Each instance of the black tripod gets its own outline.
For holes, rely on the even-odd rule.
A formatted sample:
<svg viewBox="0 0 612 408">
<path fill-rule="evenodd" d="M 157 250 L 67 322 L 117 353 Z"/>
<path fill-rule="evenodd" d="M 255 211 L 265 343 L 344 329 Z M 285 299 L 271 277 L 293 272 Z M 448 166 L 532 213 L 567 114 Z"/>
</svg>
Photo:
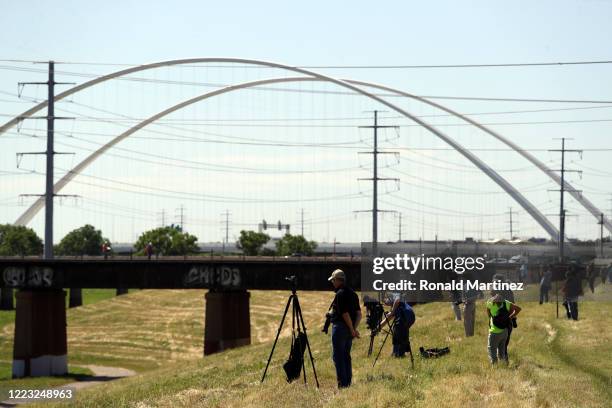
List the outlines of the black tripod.
<svg viewBox="0 0 612 408">
<path fill-rule="evenodd" d="M 374 367 L 380 355 L 389 336 L 389 334 L 393 334 L 393 329 L 389 321 L 387 319 L 386 322 L 389 328 L 386 330 L 386 334 L 384 338 L 381 346 L 376 356 L 372 367 Z M 371 339 L 368 355 L 369 357 L 371 353 L 373 345 L 373 336 Z M 385 316 L 385 320 L 387 317 L 387 312 L 383 312 Z M 380 323 L 379 325 L 379 329 L 380 331 L 384 330 L 380 327 Z"/>
<path fill-rule="evenodd" d="M 314 375 L 317 388 L 319 388 L 319 384 L 315 367 L 314 361 L 306 332 L 306 328 L 297 294 L 297 279 L 294 275 L 284 279 L 286 279 L 292 282 L 292 293 L 289 297 L 277 333 L 273 346 L 268 359 L 267 364 L 262 377 L 261 382 L 264 381 L 269 366 L 281 331 L 290 305 L 292 305 L 292 330 L 291 357 L 294 357 L 294 351 L 301 347 L 300 340 L 296 341 L 298 339 L 304 339 L 307 347 Z M 306 373 L 304 360 L 301 358 L 300 363 L 304 378 L 304 382 L 306 385 Z M 296 334 L 296 326 L 297 328 L 297 337 Z"/>
</svg>

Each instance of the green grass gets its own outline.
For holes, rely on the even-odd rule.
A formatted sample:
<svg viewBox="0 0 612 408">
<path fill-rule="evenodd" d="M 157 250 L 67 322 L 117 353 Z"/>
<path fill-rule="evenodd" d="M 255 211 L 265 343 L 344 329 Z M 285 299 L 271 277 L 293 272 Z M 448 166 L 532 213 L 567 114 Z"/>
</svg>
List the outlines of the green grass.
<svg viewBox="0 0 612 408">
<path fill-rule="evenodd" d="M 65 384 L 93 374 L 90 369 L 83 367 L 69 365 L 68 370 L 68 374 L 63 376 L 38 377 L 18 379 L 12 379 L 12 367 L 10 362 L 0 362 L 0 400 L 7 398 L 7 391 L 10 389 L 36 389 L 53 387 Z"/>
<path fill-rule="evenodd" d="M 612 335 L 607 330 L 612 322 L 612 303 L 588 301 L 580 303 L 581 320 L 576 322 L 555 318 L 554 304 L 539 305 L 535 302 L 525 302 L 510 347 L 510 366 L 490 368 L 486 351 L 486 316 L 483 303 L 478 303 L 476 337 L 464 338 L 462 324 L 453 320 L 451 308 L 446 302 L 423 305 L 416 307 L 417 321 L 411 332 L 412 348 L 450 346 L 451 354 L 435 360 L 424 360 L 415 355 L 415 370 L 409 368 L 409 361 L 390 358 L 390 344 L 386 345 L 376 368 L 371 367 L 373 359 L 366 356 L 369 339 L 366 329 L 362 326 L 362 339 L 355 341 L 353 350 L 354 384 L 348 391 L 338 391 L 335 385 L 335 373 L 331 357 L 330 338 L 319 332 L 332 292 L 302 292 L 300 296 L 321 386 L 319 390 L 314 389 L 311 368 L 307 365 L 308 387 L 300 381 L 289 384 L 284 380 L 282 365 L 288 354 L 288 330 L 279 342 L 265 384 L 259 383 L 288 293 L 275 291 L 251 291 L 252 345 L 202 358 L 204 307 L 204 290 L 145 290 L 68 311 L 69 358 L 71 364 L 101 364 L 136 369 L 139 375 L 79 391 L 76 400 L 65 406 L 94 407 L 136 406 L 166 407 L 217 406 L 229 407 L 344 406 L 371 407 L 377 406 L 456 407 L 501 406 L 526 407 L 607 407 L 612 396 Z M 380 336 L 376 338 L 376 351 L 383 340 Z M 612 285 L 597 290 L 612 291 Z"/>
<path fill-rule="evenodd" d="M 104 300 L 109 299 L 115 296 L 116 290 L 114 289 L 82 289 L 83 305 L 87 305 L 95 303 Z M 6 325 L 14 323 L 15 315 L 15 311 L 6 311 L 0 310 L 0 328 Z M 68 306 L 69 295 L 67 292 L 66 297 L 66 306 Z M 13 302 L 16 304 L 16 301 Z"/>
<path fill-rule="evenodd" d="M 116 289 L 82 289 L 82 293 L 83 305 L 87 305 L 92 304 L 97 302 L 115 297 Z M 66 298 L 68 303 L 69 294 L 67 294 Z"/>
<path fill-rule="evenodd" d="M 0 392 L 9 388 L 22 387 L 33 388 L 38 387 L 59 385 L 74 381 L 76 378 L 92 374 L 91 370 L 84 367 L 73 365 L 69 365 L 69 374 L 65 376 L 43 377 L 19 379 L 12 379 L 12 357 L 14 322 L 15 318 L 15 310 L 10 311 L 0 311 Z M 84 305 L 91 305 L 104 300 L 109 299 L 115 296 L 115 289 L 83 289 L 82 295 Z M 68 316 L 73 312 L 70 309 Z"/>
<path fill-rule="evenodd" d="M 285 336 L 279 343 L 265 383 L 259 384 L 287 293 L 252 291 L 251 314 L 253 345 L 201 358 L 203 307 L 203 291 L 145 291 L 130 296 L 131 313 L 126 312 L 128 304 L 97 305 L 95 309 L 107 306 L 107 314 L 99 318 L 93 311 L 80 317 L 83 331 L 106 327 L 107 337 L 100 345 L 93 338 L 74 345 L 70 350 L 81 353 L 79 359 L 96 358 L 103 348 L 114 348 L 114 353 L 103 356 L 118 365 L 140 367 L 140 375 L 80 391 L 76 401 L 65 406 L 104 407 L 127 406 L 178 407 L 204 406 L 247 407 L 325 406 L 390 407 L 403 406 L 434 407 L 508 406 L 519 407 L 607 407 L 612 396 L 612 355 L 610 347 L 612 336 L 607 330 L 612 322 L 612 303 L 580 302 L 581 321 L 555 319 L 554 304 L 539 305 L 535 302 L 523 303 L 518 329 L 514 330 L 510 350 L 510 366 L 490 368 L 486 352 L 486 317 L 483 303 L 478 303 L 476 336 L 465 339 L 461 322 L 454 322 L 449 304 L 435 303 L 416 307 L 417 321 L 411 332 L 412 348 L 450 346 L 451 354 L 435 360 L 423 360 L 416 355 L 414 371 L 409 366 L 409 360 L 390 359 L 390 344 L 386 345 L 376 368 L 371 367 L 373 359 L 366 356 L 369 337 L 363 327 L 363 338 L 355 342 L 353 351 L 354 385 L 348 391 L 338 391 L 335 385 L 335 371 L 331 360 L 330 339 L 319 331 L 331 293 L 300 293 L 321 388 L 315 390 L 309 364 L 307 372 L 310 385 L 305 388 L 302 382 L 286 383 L 281 366 L 288 354 L 288 340 Z M 132 330 L 116 331 L 120 319 L 124 325 L 134 325 Z M 379 336 L 376 340 L 377 350 L 383 338 Z M 149 331 L 155 332 L 157 336 L 146 336 Z M 144 360 L 137 364 L 139 355 Z"/>
<path fill-rule="evenodd" d="M 0 327 L 2 327 L 6 325 L 14 323 L 15 313 L 14 311 L 7 311 L 1 310 L 0 313 Z"/>
</svg>

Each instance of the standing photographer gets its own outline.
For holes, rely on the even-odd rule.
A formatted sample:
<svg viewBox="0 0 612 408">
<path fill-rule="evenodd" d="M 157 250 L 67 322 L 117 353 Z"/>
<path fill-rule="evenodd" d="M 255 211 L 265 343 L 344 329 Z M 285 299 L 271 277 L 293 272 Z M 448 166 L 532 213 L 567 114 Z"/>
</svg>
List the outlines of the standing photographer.
<svg viewBox="0 0 612 408">
<path fill-rule="evenodd" d="M 415 315 L 413 310 L 409 304 L 401 300 L 399 295 L 392 297 L 387 297 L 385 300 L 385 306 L 392 306 L 391 312 L 382 320 L 381 327 L 385 325 L 390 319 L 394 319 L 393 326 L 393 357 L 404 357 L 406 352 L 411 352 L 409 336 L 409 330 L 415 321 Z"/>
<path fill-rule="evenodd" d="M 570 265 L 569 269 L 566 273 L 566 280 L 562 288 L 562 292 L 564 296 L 563 306 L 566 310 L 567 318 L 569 319 L 578 320 L 578 298 L 584 295 L 582 286 L 582 282 L 580 274 L 575 265 Z"/>
<path fill-rule="evenodd" d="M 336 294 L 332 305 L 333 313 L 331 320 L 332 324 L 332 357 L 335 365 L 338 384 L 339 389 L 351 386 L 352 377 L 351 348 L 353 338 L 359 338 L 358 326 L 362 317 L 358 296 L 350 287 L 346 286 L 346 279 L 345 274 L 341 269 L 336 269 L 328 280 L 332 282 Z"/>
<path fill-rule="evenodd" d="M 499 294 L 500 293 L 496 293 L 486 302 L 487 314 L 489 318 L 488 351 L 491 364 L 496 364 L 499 358 L 507 364 L 508 362 L 507 345 L 510 328 L 512 325 L 512 320 L 522 309 Z"/>
</svg>

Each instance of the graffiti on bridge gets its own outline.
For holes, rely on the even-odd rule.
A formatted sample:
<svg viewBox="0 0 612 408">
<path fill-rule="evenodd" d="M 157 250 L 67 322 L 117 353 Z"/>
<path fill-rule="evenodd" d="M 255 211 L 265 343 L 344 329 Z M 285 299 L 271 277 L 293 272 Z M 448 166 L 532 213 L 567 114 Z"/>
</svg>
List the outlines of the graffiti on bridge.
<svg viewBox="0 0 612 408">
<path fill-rule="evenodd" d="M 222 265 L 223 266 L 193 266 L 185 276 L 184 281 L 184 287 L 210 287 L 237 288 L 241 287 L 242 280 L 239 268 Z"/>
<path fill-rule="evenodd" d="M 46 287 L 51 287 L 53 284 L 53 270 L 49 267 L 39 267 L 35 266 L 30 268 L 9 266 L 5 268 L 3 272 L 3 278 L 5 286 L 14 288 L 29 287 L 37 288 Z"/>
</svg>

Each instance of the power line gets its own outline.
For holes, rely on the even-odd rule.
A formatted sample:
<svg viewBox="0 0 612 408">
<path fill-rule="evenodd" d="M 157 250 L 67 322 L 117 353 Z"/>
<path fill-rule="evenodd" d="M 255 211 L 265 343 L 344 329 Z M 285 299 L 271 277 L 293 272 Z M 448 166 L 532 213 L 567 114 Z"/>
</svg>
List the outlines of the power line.
<svg viewBox="0 0 612 408">
<path fill-rule="evenodd" d="M 237 118 L 227 119 L 204 119 L 200 118 L 178 119 L 167 118 L 156 121 L 157 125 L 179 121 L 210 122 L 240 122 L 259 121 L 264 122 L 268 121 L 272 122 L 279 121 L 323 121 L 362 120 L 369 119 L 366 117 L 354 117 L 319 117 L 297 118 L 249 118 L 241 119 Z M 480 112 L 462 113 L 465 116 L 504 115 L 509 114 L 518 114 L 583 110 L 601 109 L 612 108 L 612 105 L 603 105 L 599 106 L 588 106 L 561 108 L 554 108 L 523 110 L 498 111 Z M 98 108 L 71 100 L 64 100 L 59 103 L 69 103 L 95 110 L 119 116 L 128 121 L 140 122 L 145 119 L 139 118 L 133 118 L 128 116 Z M 417 118 L 453 117 L 455 116 L 446 112 L 437 114 L 418 115 Z M 380 119 L 406 119 L 404 115 L 389 115 L 387 116 L 381 116 Z M 18 103 L 30 103 L 22 100 L 11 101 L 9 100 L 1 100 L 5 102 Z M 19 95 L 4 91 L 0 91 L 0 93 L 12 96 L 18 98 Z M 28 97 L 34 103 L 42 102 L 39 99 Z M 26 97 L 22 95 L 21 98 Z"/>
<path fill-rule="evenodd" d="M 531 102 L 554 103 L 577 103 L 600 104 L 611 104 L 612 100 L 581 100 L 559 99 L 515 98 L 486 97 L 474 96 L 450 96 L 428 95 L 418 95 L 423 98 L 434 99 L 465 100 L 497 102 Z M 226 84 L 217 84 L 194 82 L 163 80 L 138 77 L 118 77 L 117 80 L 175 85 L 196 86 L 219 88 L 229 86 Z M 273 91 L 292 93 L 327 94 L 334 95 L 361 96 L 359 93 L 347 91 L 331 91 L 295 89 L 272 87 L 255 87 L 253 88 L 247 88 L 248 91 Z M 91 78 L 98 78 L 101 74 L 87 74 L 62 71 L 57 71 L 58 74 Z M 406 98 L 405 96 L 392 93 L 371 93 L 374 95 L 381 97 Z M 41 72 L 41 70 L 33 69 L 17 69 L 14 67 L 0 66 L 0 69 L 4 69 L 35 72 Z"/>
<path fill-rule="evenodd" d="M 204 199 L 210 202 L 235 203 L 266 203 L 314 201 L 328 201 L 342 199 L 349 199 L 362 198 L 364 194 L 358 193 L 346 194 L 326 197 L 314 198 L 290 199 L 281 199 L 277 198 L 268 200 L 254 199 L 248 199 L 232 197 L 201 194 L 179 191 L 158 188 L 131 183 L 123 182 L 106 178 L 98 177 L 79 173 L 79 176 L 91 178 L 132 187 L 176 194 L 182 194 L 182 196 L 171 196 L 162 194 L 142 192 L 131 189 L 124 189 L 76 180 L 71 180 L 74 183 L 98 187 L 104 189 L 108 189 L 136 194 L 141 194 L 161 197 L 200 201 Z"/>
<path fill-rule="evenodd" d="M 481 64 L 457 64 L 435 65 L 325 65 L 301 66 L 301 68 L 310 69 L 419 69 L 442 68 L 489 68 L 512 67 L 525 67 L 548 66 L 586 65 L 601 64 L 610 64 L 612 61 L 606 60 L 602 60 L 598 61 L 584 61 L 562 62 L 546 62 L 524 63 L 503 63 L 493 64 L 489 63 Z"/>
<path fill-rule="evenodd" d="M 489 63 L 451 64 L 408 65 L 404 64 L 382 65 L 300 65 L 295 67 L 307 69 L 419 69 L 442 68 L 470 68 L 525 67 L 548 66 L 556 66 L 554 67 L 577 65 L 588 65 L 611 64 L 612 60 L 592 60 L 588 61 L 567 61 L 553 62 Z M 106 66 L 113 66 L 134 67 L 142 64 L 126 63 L 117 63 L 82 61 L 57 61 L 56 64 L 75 65 Z M 218 67 L 225 68 L 229 67 L 246 68 L 260 68 L 257 66 L 237 63 L 232 65 L 227 64 L 219 65 L 205 65 L 204 67 Z M 13 59 L 0 59 L 0 62 L 37 64 L 43 62 L 35 60 Z M 188 64 L 181 67 L 203 67 L 204 64 L 201 65 Z"/>
<path fill-rule="evenodd" d="M 529 125 L 560 124 L 600 123 L 608 122 L 612 122 L 612 118 L 602 118 L 598 119 L 557 120 L 545 121 L 502 122 L 481 122 L 480 124 L 484 126 L 506 126 Z M 224 123 L 220 126 L 228 127 L 265 128 L 352 128 L 355 126 L 350 124 L 334 125 L 306 124 L 256 124 L 242 123 L 236 124 L 228 123 Z M 109 118 L 94 118 L 90 120 L 89 118 L 83 119 L 78 117 L 74 119 L 79 122 L 112 123 L 119 125 L 127 122 L 119 121 Z M 457 127 L 473 127 L 474 125 L 470 123 L 439 123 L 432 126 Z M 185 122 L 180 125 L 187 126 L 217 127 L 221 125 L 215 123 L 193 123 Z M 421 125 L 409 123 L 411 124 L 397 125 L 398 128 L 410 128 L 421 127 Z M 353 144 L 356 142 L 337 142 L 328 144 L 331 145 Z M 11 114 L 0 114 L 0 116 L 9 117 L 15 117 Z M 164 138 L 158 140 L 178 140 L 176 139 Z M 318 145 L 324 145 L 319 143 Z"/>
<path fill-rule="evenodd" d="M 216 144 L 239 145 L 269 146 L 274 147 L 298 147 L 346 149 L 353 150 L 364 148 L 361 146 L 347 146 L 347 144 L 357 144 L 361 142 L 345 142 L 324 144 L 320 143 L 313 143 L 309 144 L 303 143 L 298 144 L 294 143 L 272 142 L 265 143 L 255 142 L 238 142 L 210 139 L 179 139 L 163 137 L 135 136 L 130 136 L 131 139 L 136 139 L 166 141 L 195 142 Z M 461 151 L 500 152 L 546 152 L 550 149 L 538 148 L 524 148 L 520 149 L 504 148 L 473 148 L 457 149 L 450 147 L 409 147 L 395 146 L 394 148 L 399 150 L 416 151 Z M 104 137 L 112 137 L 117 135 L 115 134 L 96 132 L 72 131 L 60 131 L 56 130 L 55 133 L 65 136 L 71 139 L 82 141 L 100 146 L 104 145 L 89 140 L 83 139 L 73 136 L 75 134 Z M 21 131 L 21 130 L 32 131 L 37 129 L 26 128 L 22 128 L 20 131 L 8 131 L 7 134 L 18 135 L 24 135 L 37 138 L 42 137 L 35 134 L 28 134 Z M 612 147 L 593 147 L 582 151 L 597 152 L 603 152 L 612 151 Z M 111 148 L 128 151 L 137 154 L 150 155 L 152 154 L 113 146 Z M 242 138 L 249 140 L 258 140 L 256 139 Z M 258 171 L 258 169 L 250 168 L 254 171 Z M 184 161 L 181 159 L 171 159 L 178 160 Z M 447 126 L 445 125 L 436 125 L 439 126 Z"/>
</svg>

